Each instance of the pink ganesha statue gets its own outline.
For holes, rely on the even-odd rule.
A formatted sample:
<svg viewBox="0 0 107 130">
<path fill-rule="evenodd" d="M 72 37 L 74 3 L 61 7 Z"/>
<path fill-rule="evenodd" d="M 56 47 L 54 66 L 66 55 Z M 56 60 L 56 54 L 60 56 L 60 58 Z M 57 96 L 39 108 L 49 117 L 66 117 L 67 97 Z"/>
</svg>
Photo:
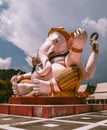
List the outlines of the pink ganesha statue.
<svg viewBox="0 0 107 130">
<path fill-rule="evenodd" d="M 31 72 L 19 75 L 16 75 L 11 78 L 12 87 L 14 95 L 19 96 L 53 96 L 62 97 L 60 96 L 67 97 L 73 97 L 77 96 L 78 92 L 78 90 L 81 84 L 83 79 L 84 79 L 88 80 L 92 78 L 95 72 L 98 56 L 99 49 L 97 40 L 91 39 L 93 40 L 90 40 L 91 47 L 92 45 L 92 50 L 88 60 L 86 64 L 84 65 L 82 61 L 82 53 L 84 46 L 87 41 L 87 33 L 84 29 L 80 29 L 80 28 L 75 30 L 71 33 L 67 32 L 63 27 L 58 27 L 60 28 L 51 28 L 49 32 L 48 31 L 48 36 L 44 43 L 41 45 L 37 52 L 37 56 L 36 58 L 32 58 L 33 67 L 33 71 Z"/>
</svg>

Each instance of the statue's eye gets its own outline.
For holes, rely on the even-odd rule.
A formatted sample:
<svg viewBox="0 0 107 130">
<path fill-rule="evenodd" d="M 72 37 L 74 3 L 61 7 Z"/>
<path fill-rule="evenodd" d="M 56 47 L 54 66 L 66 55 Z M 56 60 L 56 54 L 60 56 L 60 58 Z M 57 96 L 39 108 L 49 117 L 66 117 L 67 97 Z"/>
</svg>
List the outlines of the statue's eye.
<svg viewBox="0 0 107 130">
<path fill-rule="evenodd" d="M 52 40 L 53 42 L 53 44 L 59 43 L 59 39 L 57 38 L 56 38 Z"/>
<path fill-rule="evenodd" d="M 55 39 L 55 43 L 58 43 L 60 41 L 57 39 Z"/>
</svg>

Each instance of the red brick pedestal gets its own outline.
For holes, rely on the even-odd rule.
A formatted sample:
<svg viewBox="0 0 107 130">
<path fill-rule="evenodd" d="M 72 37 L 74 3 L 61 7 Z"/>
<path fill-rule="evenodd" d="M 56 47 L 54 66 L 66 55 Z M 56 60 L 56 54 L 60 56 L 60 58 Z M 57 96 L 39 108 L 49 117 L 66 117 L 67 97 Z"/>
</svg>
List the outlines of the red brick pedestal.
<svg viewBox="0 0 107 130">
<path fill-rule="evenodd" d="M 76 98 L 66 97 L 11 97 L 9 101 L 9 104 L 0 104 L 0 113 L 5 114 L 9 114 L 25 116 L 30 116 L 37 117 L 48 118 L 60 116 L 64 116 L 78 114 L 90 112 L 102 110 L 106 110 L 107 108 L 107 106 L 104 104 L 90 104 L 92 105 L 86 104 L 86 100 L 84 98 L 80 98 L 74 97 Z"/>
<path fill-rule="evenodd" d="M 27 97 L 26 95 L 26 97 L 20 96 L 18 97 L 12 97 L 9 99 L 9 103 L 12 104 L 28 104 L 35 105 L 33 104 L 38 105 L 61 105 L 76 104 L 86 104 L 86 99 L 81 97 L 46 97 L 40 96 L 36 97 L 32 96 Z"/>
</svg>

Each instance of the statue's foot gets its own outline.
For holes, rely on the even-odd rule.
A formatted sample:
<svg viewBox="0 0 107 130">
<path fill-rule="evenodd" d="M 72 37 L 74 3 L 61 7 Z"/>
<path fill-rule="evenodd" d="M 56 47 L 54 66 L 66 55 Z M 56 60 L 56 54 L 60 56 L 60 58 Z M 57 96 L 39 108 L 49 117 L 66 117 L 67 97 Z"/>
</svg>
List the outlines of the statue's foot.
<svg viewBox="0 0 107 130">
<path fill-rule="evenodd" d="M 33 89 L 31 88 L 33 88 L 32 85 L 33 84 L 23 83 L 13 83 L 13 86 L 12 87 L 14 95 L 19 95 L 17 96 L 22 95 L 26 95 L 30 93 Z"/>
<path fill-rule="evenodd" d="M 15 82 L 13 83 L 12 84 L 12 90 L 14 95 L 18 95 L 17 83 Z"/>
<path fill-rule="evenodd" d="M 33 80 L 34 84 L 33 91 L 34 92 L 36 96 L 41 95 L 47 95 L 51 93 L 50 85 L 49 81 L 40 80 L 36 79 Z"/>
</svg>

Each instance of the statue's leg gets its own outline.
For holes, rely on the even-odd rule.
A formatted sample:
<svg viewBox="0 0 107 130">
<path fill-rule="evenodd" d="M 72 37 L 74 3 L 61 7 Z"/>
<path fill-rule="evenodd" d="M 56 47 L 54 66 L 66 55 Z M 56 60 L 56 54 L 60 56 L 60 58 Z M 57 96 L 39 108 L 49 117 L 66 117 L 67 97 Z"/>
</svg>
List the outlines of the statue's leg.
<svg viewBox="0 0 107 130">
<path fill-rule="evenodd" d="M 48 77 L 44 76 L 46 77 L 40 77 L 36 72 L 35 70 L 33 73 L 32 72 L 30 76 L 27 74 L 20 75 L 17 77 L 15 76 L 11 79 L 12 87 L 14 95 L 21 96 L 19 95 L 24 96 L 29 96 L 34 95 L 33 87 L 34 89 L 36 85 L 36 84 L 33 79 L 39 79 L 46 80 L 44 79 Z M 16 78 L 18 79 L 15 79 Z"/>
<path fill-rule="evenodd" d="M 41 77 L 37 78 L 39 79 L 35 78 L 35 76 L 36 72 L 35 71 L 32 77 L 32 81 L 35 85 L 35 88 L 34 86 L 33 90 L 35 94 L 35 95 L 39 95 L 43 94 L 47 95 L 51 94 L 51 90 L 52 91 L 50 87 L 53 83 L 54 88 L 56 92 L 60 92 L 60 90 L 56 84 L 56 82 L 53 77 L 59 73 L 64 69 L 65 69 L 65 67 L 59 64 L 55 63 L 53 64 L 52 65 L 52 69 L 48 75 Z"/>
<path fill-rule="evenodd" d="M 80 85 L 82 81 L 82 73 L 80 69 L 76 66 L 70 66 L 72 67 L 68 67 L 63 70 L 60 72 L 59 73 L 59 74 L 51 79 L 52 80 L 47 81 L 35 79 L 34 82 L 35 86 L 34 86 L 33 90 L 35 94 L 36 95 L 43 94 L 53 96 L 60 96 L 58 95 L 62 96 L 66 95 L 67 96 L 76 96 L 76 94 Z"/>
<path fill-rule="evenodd" d="M 68 67 L 57 75 L 55 78 L 55 79 L 57 83 L 57 84 L 62 92 L 64 91 L 65 93 L 64 94 L 68 93 L 68 96 L 74 96 L 75 95 L 76 96 L 78 89 L 82 82 L 83 77 L 81 69 L 75 65 L 70 66 L 72 67 Z"/>
</svg>

